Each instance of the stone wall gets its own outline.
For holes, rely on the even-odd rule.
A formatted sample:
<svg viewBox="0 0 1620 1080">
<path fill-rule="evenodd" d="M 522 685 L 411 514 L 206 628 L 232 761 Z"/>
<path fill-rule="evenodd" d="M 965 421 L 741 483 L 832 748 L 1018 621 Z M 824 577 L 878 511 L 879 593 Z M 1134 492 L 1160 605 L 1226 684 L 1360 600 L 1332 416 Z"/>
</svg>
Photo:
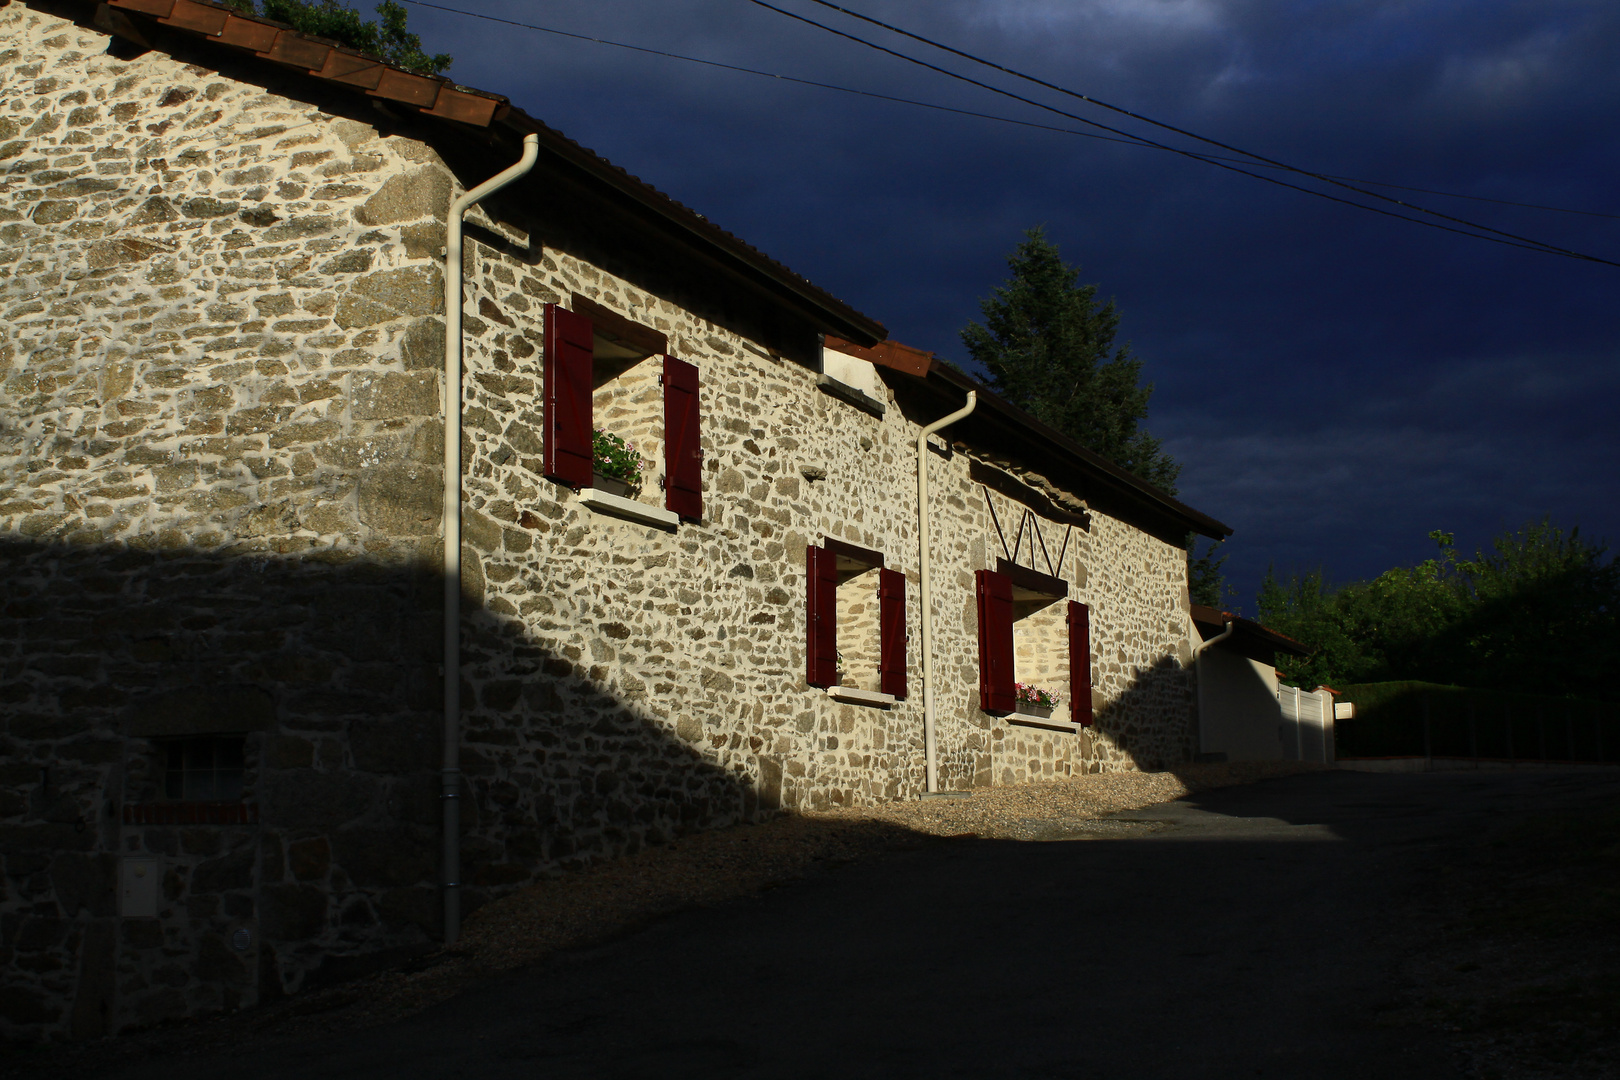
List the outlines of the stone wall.
<svg viewBox="0 0 1620 1080">
<path fill-rule="evenodd" d="M 264 91 L 257 68 L 223 70 L 152 51 L 127 62 L 106 54 L 107 37 L 30 4 L 0 11 L 0 565 L 9 587 L 0 605 L 0 834 L 6 859 L 0 903 L 0 1030 L 12 1036 L 82 1037 L 265 1000 L 430 946 L 438 931 L 439 562 L 443 216 L 452 193 L 494 171 L 462 164 L 455 136 L 408 128 L 348 95 L 313 104 Z M 709 285 L 675 286 L 668 265 L 563 227 L 578 215 L 537 195 L 474 211 L 465 265 L 463 742 L 466 910 L 527 882 L 681 834 L 776 812 L 906 798 L 923 789 L 914 442 L 920 416 L 890 388 L 881 418 L 817 389 L 812 329 Z M 949 789 L 1171 763 L 1191 756 L 1184 553 L 1129 524 L 1095 513 L 1088 528 L 1040 522 L 1076 598 L 1091 605 L 1098 726 L 1084 734 L 1019 726 L 978 711 L 973 573 L 1001 555 L 988 500 L 1004 522 L 1022 508 L 973 482 L 968 448 L 931 455 L 940 780 Z M 668 335 L 671 352 L 701 371 L 704 520 L 667 530 L 596 512 L 539 474 L 541 310 L 575 293 Z M 827 536 L 877 550 L 907 578 L 912 697 L 885 710 L 839 703 L 805 683 L 805 547 Z M 166 820 L 156 776 L 165 735 L 237 730 L 247 742 L 249 819 L 215 824 Z M 633 435 L 653 465 L 642 501 L 660 503 L 661 391 L 648 363 L 598 390 L 601 425 Z M 158 918 L 121 917 L 115 893 L 123 858 L 159 858 L 164 882 Z"/>
<path fill-rule="evenodd" d="M 83 1036 L 280 995 L 358 951 L 425 946 L 437 932 L 437 588 L 435 578 L 440 412 L 437 248 L 451 179 L 425 145 L 155 51 L 127 62 L 106 54 L 107 38 L 33 6 L 0 6 L 0 560 L 7 585 L 1 611 L 4 891 L 0 896 L 0 1027 Z M 129 734 L 142 715 L 168 715 L 206 731 L 237 723 L 246 710 L 257 726 L 247 737 L 253 825 L 126 825 L 124 812 L 158 800 L 151 776 L 164 743 Z M 157 855 L 165 874 L 160 918 L 119 920 L 115 892 L 121 856 Z M 247 927 L 246 949 L 228 942 Z"/>
</svg>

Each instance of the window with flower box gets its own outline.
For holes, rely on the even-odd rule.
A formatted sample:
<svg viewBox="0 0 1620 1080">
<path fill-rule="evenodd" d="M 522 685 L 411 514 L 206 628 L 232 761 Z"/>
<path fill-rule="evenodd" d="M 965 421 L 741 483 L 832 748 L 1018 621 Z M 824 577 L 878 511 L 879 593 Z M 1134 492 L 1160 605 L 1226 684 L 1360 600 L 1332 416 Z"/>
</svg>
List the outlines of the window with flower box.
<svg viewBox="0 0 1620 1080">
<path fill-rule="evenodd" d="M 570 309 L 551 303 L 544 308 L 543 382 L 544 472 L 547 477 L 581 491 L 589 505 L 658 524 L 702 520 L 702 498 L 698 368 L 669 354 L 666 336 L 575 293 Z"/>
<path fill-rule="evenodd" d="M 1037 722 L 1048 719 L 1085 726 L 1092 724 L 1090 618 L 1088 606 L 1068 599 L 1068 582 L 999 559 L 997 570 L 979 570 L 976 575 L 980 672 L 980 706 L 983 711 Z M 1032 707 L 1049 697 L 1055 706 L 1047 717 Z"/>
<path fill-rule="evenodd" d="M 883 554 L 830 538 L 806 548 L 807 599 L 807 683 L 827 689 L 834 698 L 883 706 L 908 697 L 905 580 L 903 573 L 885 566 Z"/>
</svg>

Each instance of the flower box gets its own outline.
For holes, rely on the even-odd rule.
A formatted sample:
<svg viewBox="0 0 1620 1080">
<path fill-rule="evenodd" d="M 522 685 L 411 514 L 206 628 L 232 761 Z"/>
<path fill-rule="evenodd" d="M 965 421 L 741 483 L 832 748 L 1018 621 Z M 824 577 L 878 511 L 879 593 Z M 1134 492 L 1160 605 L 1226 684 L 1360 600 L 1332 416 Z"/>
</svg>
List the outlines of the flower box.
<svg viewBox="0 0 1620 1080">
<path fill-rule="evenodd" d="M 1052 692 L 1034 685 L 1018 682 L 1015 686 L 1015 713 L 1044 719 L 1050 717 L 1059 700 L 1058 696 Z"/>
<path fill-rule="evenodd" d="M 634 498 L 634 489 L 629 481 L 607 475 L 599 471 L 594 471 L 592 485 L 597 490 L 625 498 Z"/>
<path fill-rule="evenodd" d="M 598 491 L 623 498 L 634 498 L 640 489 L 644 474 L 644 463 L 635 450 L 635 445 L 612 433 L 596 428 L 593 439 L 593 487 Z"/>
</svg>

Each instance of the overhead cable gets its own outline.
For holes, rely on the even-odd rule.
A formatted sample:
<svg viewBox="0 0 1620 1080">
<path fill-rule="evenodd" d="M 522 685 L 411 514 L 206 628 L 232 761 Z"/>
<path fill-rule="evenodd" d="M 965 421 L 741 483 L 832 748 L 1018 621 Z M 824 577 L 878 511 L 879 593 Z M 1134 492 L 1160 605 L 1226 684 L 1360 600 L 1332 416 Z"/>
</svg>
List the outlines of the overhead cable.
<svg viewBox="0 0 1620 1080">
<path fill-rule="evenodd" d="M 402 0 L 408 4 L 568 38 L 731 71 L 927 109 L 1057 133 L 1171 152 L 1222 167 L 1224 162 L 1271 168 L 1291 167 L 1197 152 L 1162 144 L 969 79 L 900 54 L 893 54 L 1012 98 L 1114 134 L 1106 135 L 886 94 L 741 66 L 475 12 L 420 0 Z M 1236 168 L 1229 170 L 1343 204 L 1446 231 L 1521 248 L 1548 252 L 1618 266 L 1604 259 L 1564 250 L 1539 241 L 1514 243 L 1394 213 Z M 1620 215 L 1539 205 L 1411 187 L 1368 180 L 1352 180 L 1356 183 L 1418 191 L 1448 197 L 1620 220 Z M 1322 174 L 1326 179 L 1349 180 L 1353 179 Z"/>
<path fill-rule="evenodd" d="M 914 57 L 761 0 L 749 0 L 753 4 L 865 46 L 955 79 L 1119 135 L 1131 136 L 1149 144 L 1255 178 L 1337 202 L 1449 232 L 1582 260 L 1620 267 L 1620 263 L 1436 211 L 1364 189 L 1330 177 L 1292 166 L 1095 99 L 856 12 L 825 0 L 811 1 L 950 53 L 1152 125 L 1254 159 L 1247 163 L 1282 169 L 1466 227 L 1459 229 L 1374 207 L 1255 173 L 1224 162 L 1228 160 L 1186 150 L 1117 129 Z"/>
<path fill-rule="evenodd" d="M 1341 187 L 1412 210 L 1514 239 L 1546 247 L 1563 254 L 1586 257 L 1541 241 L 1496 229 L 1361 188 L 1346 179 L 1299 168 L 1109 103 L 953 47 L 826 0 L 810 0 L 812 2 L 976 63 L 1111 111 L 1243 156 L 1254 163 L 1288 171 Z M 920 61 L 799 16 L 802 21 L 916 63 Z M 791 13 L 760 0 L 751 0 L 756 4 L 787 15 Z"/>
</svg>

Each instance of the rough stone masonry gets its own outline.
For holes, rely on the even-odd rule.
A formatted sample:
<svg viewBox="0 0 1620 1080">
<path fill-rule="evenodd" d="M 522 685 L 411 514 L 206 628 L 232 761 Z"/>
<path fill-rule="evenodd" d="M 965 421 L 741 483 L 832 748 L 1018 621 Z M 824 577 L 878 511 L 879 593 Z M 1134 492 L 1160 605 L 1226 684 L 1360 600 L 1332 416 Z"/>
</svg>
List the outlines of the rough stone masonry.
<svg viewBox="0 0 1620 1080">
<path fill-rule="evenodd" d="M 13 1037 L 86 1037 L 266 1000 L 430 947 L 438 932 L 439 542 L 443 416 L 442 242 L 450 197 L 493 172 L 460 135 L 210 53 L 114 55 L 77 5 L 0 5 L 0 735 L 0 1030 Z M 684 273 L 580 222 L 564 192 L 537 191 L 474 211 L 465 267 L 463 745 L 466 908 L 533 880 L 681 834 L 798 807 L 852 806 L 915 796 L 923 787 L 921 693 L 883 708 L 838 702 L 805 681 L 805 547 L 831 537 L 881 552 L 908 580 L 909 669 L 920 677 L 914 447 L 922 416 L 886 373 L 881 416 L 818 389 L 814 334 L 714 285 L 681 286 Z M 1192 754 L 1185 552 L 1134 524 L 1092 511 L 1089 529 L 1037 517 L 1074 599 L 1090 604 L 1097 726 L 1082 732 L 1023 725 L 979 711 L 973 575 L 1002 553 L 991 513 L 1015 521 L 1026 508 L 972 480 L 972 445 L 932 455 L 935 661 L 942 787 L 956 789 L 1184 761 Z M 667 337 L 670 353 L 699 367 L 705 502 L 702 522 L 660 527 L 593 508 L 540 474 L 541 309 L 580 296 Z M 198 736 L 240 739 L 244 759 L 239 806 L 189 810 L 169 794 L 170 747 Z M 634 437 L 652 464 L 640 500 L 657 504 L 663 419 L 647 359 L 598 386 L 598 422 Z M 124 915 L 118 892 L 135 860 L 161 875 L 154 915 Z M 1025 464 L 999 459 L 993 467 L 1030 478 Z"/>
</svg>

